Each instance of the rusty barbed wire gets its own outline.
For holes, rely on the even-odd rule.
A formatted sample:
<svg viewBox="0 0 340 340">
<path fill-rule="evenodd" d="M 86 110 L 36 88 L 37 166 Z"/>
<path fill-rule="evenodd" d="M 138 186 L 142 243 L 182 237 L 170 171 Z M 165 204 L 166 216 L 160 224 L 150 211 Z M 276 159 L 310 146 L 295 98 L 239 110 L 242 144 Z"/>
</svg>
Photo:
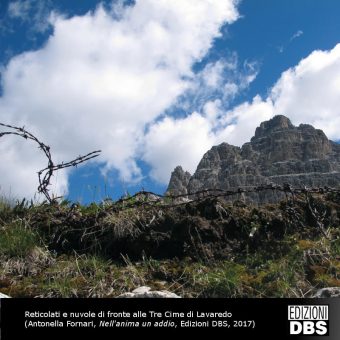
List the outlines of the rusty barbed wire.
<svg viewBox="0 0 340 340">
<path fill-rule="evenodd" d="M 249 187 L 240 187 L 233 190 L 213 189 L 207 189 L 194 192 L 176 195 L 172 195 L 168 193 L 161 195 L 148 191 L 142 191 L 137 193 L 132 196 L 123 198 L 113 203 L 113 209 L 129 208 L 140 207 L 148 209 L 171 209 L 179 206 L 186 205 L 196 204 L 207 199 L 226 198 L 236 195 L 262 192 L 267 190 L 278 191 L 284 193 L 282 200 L 285 198 L 287 203 L 290 202 L 294 205 L 288 204 L 285 209 L 295 216 L 298 222 L 299 218 L 297 212 L 293 206 L 296 206 L 298 195 L 306 205 L 306 211 L 310 214 L 312 223 L 322 234 L 327 239 L 329 239 L 329 229 L 327 229 L 324 222 L 325 216 L 325 211 L 320 211 L 312 202 L 312 198 L 318 194 L 328 194 L 333 193 L 339 195 L 340 200 L 340 188 L 334 188 L 326 186 L 309 188 L 305 186 L 298 188 L 294 188 L 289 184 L 286 183 L 282 185 L 271 184 Z M 289 202 L 289 193 L 292 199 Z M 187 198 L 184 200 L 177 200 L 181 198 Z"/>
<path fill-rule="evenodd" d="M 36 137 L 31 133 L 26 130 L 25 127 L 20 128 L 20 127 L 13 126 L 8 124 L 0 123 L 0 127 L 1 126 L 12 130 L 9 131 L 0 132 L 0 138 L 7 135 L 15 135 L 23 138 L 27 140 L 31 140 L 37 143 L 44 154 L 48 160 L 48 166 L 38 172 L 38 177 L 39 181 L 38 192 L 43 194 L 50 203 L 51 203 L 60 197 L 56 197 L 52 198 L 49 193 L 49 189 L 51 178 L 55 171 L 66 168 L 76 166 L 79 164 L 87 161 L 98 156 L 101 150 L 97 150 L 89 153 L 83 156 L 79 156 L 73 160 L 68 162 L 63 162 L 58 164 L 54 164 L 51 153 L 50 147 L 42 142 Z"/>
<path fill-rule="evenodd" d="M 335 188 L 326 186 L 310 188 L 307 187 L 295 188 L 288 184 L 279 185 L 275 184 L 268 184 L 264 185 L 247 187 L 240 187 L 233 190 L 216 189 L 218 188 L 200 190 L 195 192 L 191 192 L 183 194 L 174 195 L 170 193 L 167 193 L 163 195 L 148 191 L 141 191 L 129 197 L 124 197 L 115 202 L 118 203 L 130 203 L 130 205 L 154 205 L 158 203 L 164 203 L 164 199 L 170 201 L 163 206 L 171 207 L 190 203 L 194 203 L 203 199 L 212 198 L 227 198 L 236 195 L 252 193 L 257 193 L 270 190 L 281 192 L 285 194 L 291 194 L 294 200 L 294 195 L 304 195 L 308 200 L 308 195 L 315 194 L 340 193 L 340 188 Z M 145 199 L 138 200 L 142 195 Z M 181 198 L 186 200 L 179 201 Z M 149 200 L 151 196 L 152 200 Z"/>
</svg>

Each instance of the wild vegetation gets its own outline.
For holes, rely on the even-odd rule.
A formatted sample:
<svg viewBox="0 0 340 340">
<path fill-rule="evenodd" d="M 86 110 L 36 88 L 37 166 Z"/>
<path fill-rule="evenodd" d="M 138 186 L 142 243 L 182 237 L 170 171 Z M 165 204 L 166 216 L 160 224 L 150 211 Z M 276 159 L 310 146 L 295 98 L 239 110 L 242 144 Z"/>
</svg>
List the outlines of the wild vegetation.
<svg viewBox="0 0 340 340">
<path fill-rule="evenodd" d="M 146 285 L 158 290 L 165 289 L 185 297 L 308 297 L 313 295 L 317 289 L 328 286 L 340 286 L 340 193 L 315 193 L 307 199 L 304 195 L 289 197 L 280 203 L 261 206 L 250 206 L 240 201 L 231 202 L 217 197 L 204 197 L 194 201 L 175 204 L 169 200 L 153 201 L 143 194 L 115 202 L 106 200 L 100 204 L 93 203 L 89 205 L 72 204 L 68 201 L 36 204 L 23 201 L 13 205 L 4 200 L 0 201 L 0 291 L 14 297 L 113 297 L 142 285 Z"/>
</svg>

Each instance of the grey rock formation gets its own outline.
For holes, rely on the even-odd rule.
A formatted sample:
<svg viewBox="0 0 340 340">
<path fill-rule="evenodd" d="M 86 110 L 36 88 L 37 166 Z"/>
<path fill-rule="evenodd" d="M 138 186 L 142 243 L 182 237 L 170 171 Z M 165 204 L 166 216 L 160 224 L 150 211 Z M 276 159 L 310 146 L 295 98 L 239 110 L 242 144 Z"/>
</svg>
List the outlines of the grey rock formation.
<svg viewBox="0 0 340 340">
<path fill-rule="evenodd" d="M 312 297 L 317 298 L 321 298 L 340 297 L 340 287 L 326 287 L 328 288 L 323 288 L 317 291 L 315 295 Z"/>
<path fill-rule="evenodd" d="M 144 286 L 137 288 L 131 292 L 125 293 L 118 296 L 116 297 L 119 298 L 179 298 L 181 297 L 177 295 L 168 291 L 152 291 L 150 287 Z"/>
<path fill-rule="evenodd" d="M 5 294 L 1 293 L 0 294 L 0 299 L 3 298 L 11 298 L 11 297 Z"/>
<path fill-rule="evenodd" d="M 206 189 L 219 189 L 232 190 L 270 184 L 283 185 L 287 183 L 296 188 L 306 187 L 340 187 L 340 145 L 329 140 L 323 131 L 316 129 L 310 125 L 302 124 L 296 128 L 287 117 L 280 115 L 260 124 L 255 132 L 255 136 L 241 147 L 234 146 L 224 143 L 214 147 L 205 154 L 199 164 L 195 173 L 189 180 L 187 186 L 187 176 L 183 176 L 184 171 L 178 166 L 172 174 L 168 189 L 177 193 L 192 193 Z M 248 202 L 259 203 L 276 202 L 284 197 L 280 192 L 269 190 L 264 192 L 247 194 L 245 198 Z M 242 197 L 233 197 L 237 199 Z"/>
<path fill-rule="evenodd" d="M 171 175 L 170 182 L 167 191 L 168 194 L 174 195 L 178 195 L 187 194 L 187 186 L 188 186 L 191 175 L 189 172 L 183 170 L 181 166 L 177 166 L 174 170 Z"/>
</svg>

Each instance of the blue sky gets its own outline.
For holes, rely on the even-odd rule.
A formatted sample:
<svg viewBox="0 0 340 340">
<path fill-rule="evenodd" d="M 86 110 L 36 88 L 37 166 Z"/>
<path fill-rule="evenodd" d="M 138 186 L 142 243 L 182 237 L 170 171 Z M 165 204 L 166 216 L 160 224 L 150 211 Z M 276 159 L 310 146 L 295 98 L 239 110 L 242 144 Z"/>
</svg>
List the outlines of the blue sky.
<svg viewBox="0 0 340 340">
<path fill-rule="evenodd" d="M 286 114 L 294 124 L 309 123 L 324 130 L 331 139 L 340 141 L 340 20 L 340 2 L 336 0 L 242 0 L 141 0 L 137 1 L 51 0 L 0 0 L 0 122 L 24 125 L 49 145 L 57 161 L 65 161 L 99 148 L 104 151 L 99 159 L 75 169 L 56 174 L 51 191 L 85 203 L 108 196 L 118 198 L 127 191 L 132 193 L 142 189 L 163 193 L 172 170 L 178 164 L 193 173 L 202 156 L 211 146 L 224 142 L 239 145 L 249 140 L 258 124 L 276 114 Z M 4 195 L 33 196 L 37 186 L 36 172 L 45 166 L 45 161 L 38 151 L 13 138 L 1 139 L 0 150 L 3 160 L 0 168 L 1 190 Z"/>
</svg>

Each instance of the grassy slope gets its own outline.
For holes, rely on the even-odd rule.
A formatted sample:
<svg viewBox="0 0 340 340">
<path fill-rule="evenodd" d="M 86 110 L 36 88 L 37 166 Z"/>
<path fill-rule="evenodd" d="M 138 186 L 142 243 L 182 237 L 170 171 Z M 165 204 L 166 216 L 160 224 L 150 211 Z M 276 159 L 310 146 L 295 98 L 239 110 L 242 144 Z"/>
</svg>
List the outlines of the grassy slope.
<svg viewBox="0 0 340 340">
<path fill-rule="evenodd" d="M 121 203 L 109 202 L 87 206 L 71 206 L 66 202 L 56 205 L 28 205 L 24 203 L 11 207 L 4 201 L 0 203 L 0 291 L 14 297 L 113 297 L 142 285 L 147 285 L 155 289 L 166 289 L 185 297 L 299 297 L 310 296 L 319 288 L 330 286 L 340 286 L 340 200 L 338 195 L 318 196 L 312 203 L 324 225 L 327 237 L 315 226 L 315 222 L 310 217 L 303 199 L 295 203 L 289 202 L 258 208 L 213 200 L 170 208 L 158 205 L 144 206 L 134 201 Z M 167 258 L 162 250 L 169 242 L 163 239 L 171 240 L 178 251 Z M 191 223 L 195 226 L 185 234 L 178 233 L 178 229 Z M 223 207 L 224 216 L 213 211 L 217 204 Z M 138 249 L 139 253 L 131 255 L 129 249 Z M 193 231 L 197 233 L 198 237 L 192 236 Z M 182 237 L 186 242 L 178 243 Z M 254 231 L 254 237 L 248 236 Z M 158 250 L 155 244 L 161 244 Z"/>
</svg>

